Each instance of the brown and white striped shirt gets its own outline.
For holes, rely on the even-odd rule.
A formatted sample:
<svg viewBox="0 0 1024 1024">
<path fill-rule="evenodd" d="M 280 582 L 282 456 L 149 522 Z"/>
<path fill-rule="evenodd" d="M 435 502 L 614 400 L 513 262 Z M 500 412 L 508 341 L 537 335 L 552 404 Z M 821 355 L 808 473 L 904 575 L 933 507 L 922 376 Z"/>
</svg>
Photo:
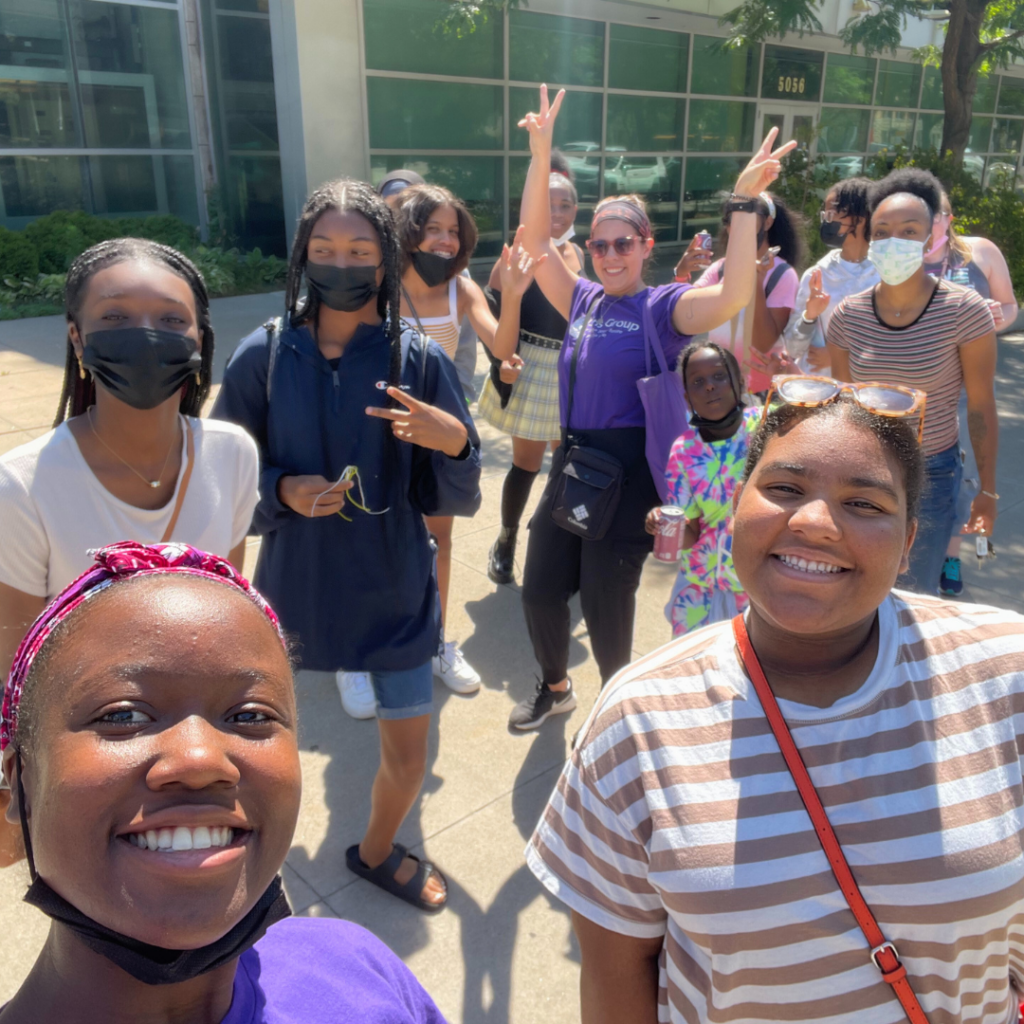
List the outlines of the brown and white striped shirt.
<svg viewBox="0 0 1024 1024">
<path fill-rule="evenodd" d="M 602 695 L 527 847 L 528 866 L 551 892 L 586 918 L 621 935 L 664 939 L 660 971 L 659 1020 L 676 1024 L 767 1024 L 782 1021 L 839 1024 L 899 1024 L 906 1017 L 869 957 L 867 944 L 835 880 L 756 695 L 737 658 L 729 621 L 681 637 L 622 671 Z M 1015 1001 L 1024 981 L 1024 617 L 1007 611 L 894 591 L 879 609 L 880 631 L 877 665 L 857 692 L 824 709 L 778 701 L 862 891 L 888 939 L 894 942 L 930 1024 L 1005 1024 L 1016 1019 Z"/>
<path fill-rule="evenodd" d="M 891 327 L 880 320 L 875 310 L 873 289 L 847 297 L 838 305 L 828 323 L 827 342 L 849 352 L 851 381 L 878 381 L 920 389 L 927 393 L 923 445 L 926 456 L 942 452 L 958 442 L 957 408 L 964 379 L 960 359 L 960 346 L 994 331 L 994 323 L 986 302 L 974 291 L 940 280 L 924 310 L 914 322 L 900 327 Z"/>
</svg>

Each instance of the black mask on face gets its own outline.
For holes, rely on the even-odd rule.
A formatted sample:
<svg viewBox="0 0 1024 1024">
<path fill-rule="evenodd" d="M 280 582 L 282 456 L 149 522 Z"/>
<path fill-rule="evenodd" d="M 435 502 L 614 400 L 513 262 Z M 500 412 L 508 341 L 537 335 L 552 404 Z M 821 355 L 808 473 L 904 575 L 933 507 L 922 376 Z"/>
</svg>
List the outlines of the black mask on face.
<svg viewBox="0 0 1024 1024">
<path fill-rule="evenodd" d="M 311 288 L 325 305 L 336 311 L 353 312 L 363 308 L 378 294 L 380 287 L 377 282 L 377 272 L 379 266 L 362 266 L 340 267 L 326 264 L 306 263 L 305 273 Z"/>
<path fill-rule="evenodd" d="M 738 424 L 744 413 L 744 407 L 738 403 L 730 412 L 720 419 L 716 420 L 710 420 L 700 416 L 695 412 L 691 414 L 689 421 L 690 425 L 700 430 L 705 430 L 726 436 L 724 432 L 729 431 Z"/>
<path fill-rule="evenodd" d="M 821 223 L 819 229 L 819 234 L 822 242 L 830 249 L 836 249 L 841 248 L 848 234 L 842 232 L 842 225 L 839 221 L 833 220 L 834 221 Z"/>
<path fill-rule="evenodd" d="M 456 259 L 452 258 L 446 258 L 433 253 L 415 249 L 410 255 L 411 264 L 428 287 L 434 287 L 450 279 L 454 275 Z"/>
<path fill-rule="evenodd" d="M 274 923 L 291 915 L 291 909 L 283 890 L 281 878 L 277 875 L 250 912 L 225 935 L 207 946 L 189 950 L 173 950 L 147 944 L 114 931 L 88 917 L 60 896 L 36 873 L 31 841 L 28 829 L 24 790 L 21 775 L 21 758 L 19 752 L 16 770 L 20 820 L 32 883 L 23 900 L 68 928 L 89 948 L 103 956 L 138 980 L 149 985 L 172 984 L 190 980 L 233 960 L 253 946 Z"/>
<path fill-rule="evenodd" d="M 98 382 L 120 400 L 133 407 L 142 410 L 153 409 L 173 396 L 191 376 L 200 374 L 202 362 L 197 341 L 182 334 L 148 328 L 137 327 L 98 331 L 85 336 L 81 361 L 83 367 L 91 371 Z"/>
</svg>

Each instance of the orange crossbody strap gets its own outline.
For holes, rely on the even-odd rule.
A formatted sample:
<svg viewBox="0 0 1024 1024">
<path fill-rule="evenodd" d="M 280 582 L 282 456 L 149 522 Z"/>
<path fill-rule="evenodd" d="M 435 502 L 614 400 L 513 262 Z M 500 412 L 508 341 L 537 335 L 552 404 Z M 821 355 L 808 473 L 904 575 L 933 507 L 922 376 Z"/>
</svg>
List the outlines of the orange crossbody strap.
<svg viewBox="0 0 1024 1024">
<path fill-rule="evenodd" d="M 176 502 L 169 522 L 160 543 L 164 544 L 172 541 L 172 535 L 177 523 L 186 494 L 194 466 L 194 439 L 193 432 L 187 417 L 183 417 L 187 440 L 186 450 L 187 464 L 180 485 Z"/>
<path fill-rule="evenodd" d="M 871 958 L 880 971 L 884 981 L 890 985 L 911 1024 L 928 1024 L 928 1020 L 915 995 L 908 979 L 906 969 L 900 962 L 895 946 L 885 938 L 873 914 L 864 899 L 854 878 L 811 779 L 751 644 L 742 615 L 733 618 L 733 631 L 744 665 L 753 683 L 779 746 L 837 881 L 869 946 Z"/>
</svg>

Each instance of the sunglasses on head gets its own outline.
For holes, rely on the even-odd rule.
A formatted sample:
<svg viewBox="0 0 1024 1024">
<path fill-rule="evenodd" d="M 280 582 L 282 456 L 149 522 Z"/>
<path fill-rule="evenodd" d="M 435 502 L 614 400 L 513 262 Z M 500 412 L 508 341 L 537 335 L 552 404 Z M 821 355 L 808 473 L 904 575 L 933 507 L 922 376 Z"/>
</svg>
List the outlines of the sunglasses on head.
<svg viewBox="0 0 1024 1024">
<path fill-rule="evenodd" d="M 926 398 L 926 394 L 920 390 L 877 382 L 845 383 L 829 377 L 805 375 L 782 375 L 774 377 L 767 395 L 761 418 L 762 424 L 773 403 L 808 408 L 823 406 L 838 399 L 844 393 L 848 393 L 857 404 L 873 414 L 900 418 L 919 415 L 918 444 L 922 441 Z"/>
<path fill-rule="evenodd" d="M 593 257 L 603 258 L 607 255 L 610 248 L 614 247 L 615 252 L 621 256 L 626 256 L 633 252 L 637 240 L 636 236 L 631 235 L 617 238 L 610 242 L 601 238 L 597 240 L 591 239 L 587 240 L 586 245 Z"/>
</svg>

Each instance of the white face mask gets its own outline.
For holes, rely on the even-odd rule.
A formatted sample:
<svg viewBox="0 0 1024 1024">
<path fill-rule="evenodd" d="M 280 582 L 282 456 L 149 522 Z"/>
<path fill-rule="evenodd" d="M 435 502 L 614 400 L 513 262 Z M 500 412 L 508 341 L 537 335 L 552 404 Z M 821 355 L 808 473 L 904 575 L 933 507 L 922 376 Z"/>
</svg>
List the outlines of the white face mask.
<svg viewBox="0 0 1024 1024">
<path fill-rule="evenodd" d="M 553 244 L 556 246 L 560 246 L 566 243 L 575 236 L 575 232 L 574 227 L 570 227 L 568 231 L 560 237 L 552 240 Z"/>
<path fill-rule="evenodd" d="M 914 240 L 891 237 L 869 243 L 868 259 L 875 267 L 882 281 L 889 285 L 897 285 L 907 280 L 922 266 L 924 259 L 924 243 Z"/>
</svg>

